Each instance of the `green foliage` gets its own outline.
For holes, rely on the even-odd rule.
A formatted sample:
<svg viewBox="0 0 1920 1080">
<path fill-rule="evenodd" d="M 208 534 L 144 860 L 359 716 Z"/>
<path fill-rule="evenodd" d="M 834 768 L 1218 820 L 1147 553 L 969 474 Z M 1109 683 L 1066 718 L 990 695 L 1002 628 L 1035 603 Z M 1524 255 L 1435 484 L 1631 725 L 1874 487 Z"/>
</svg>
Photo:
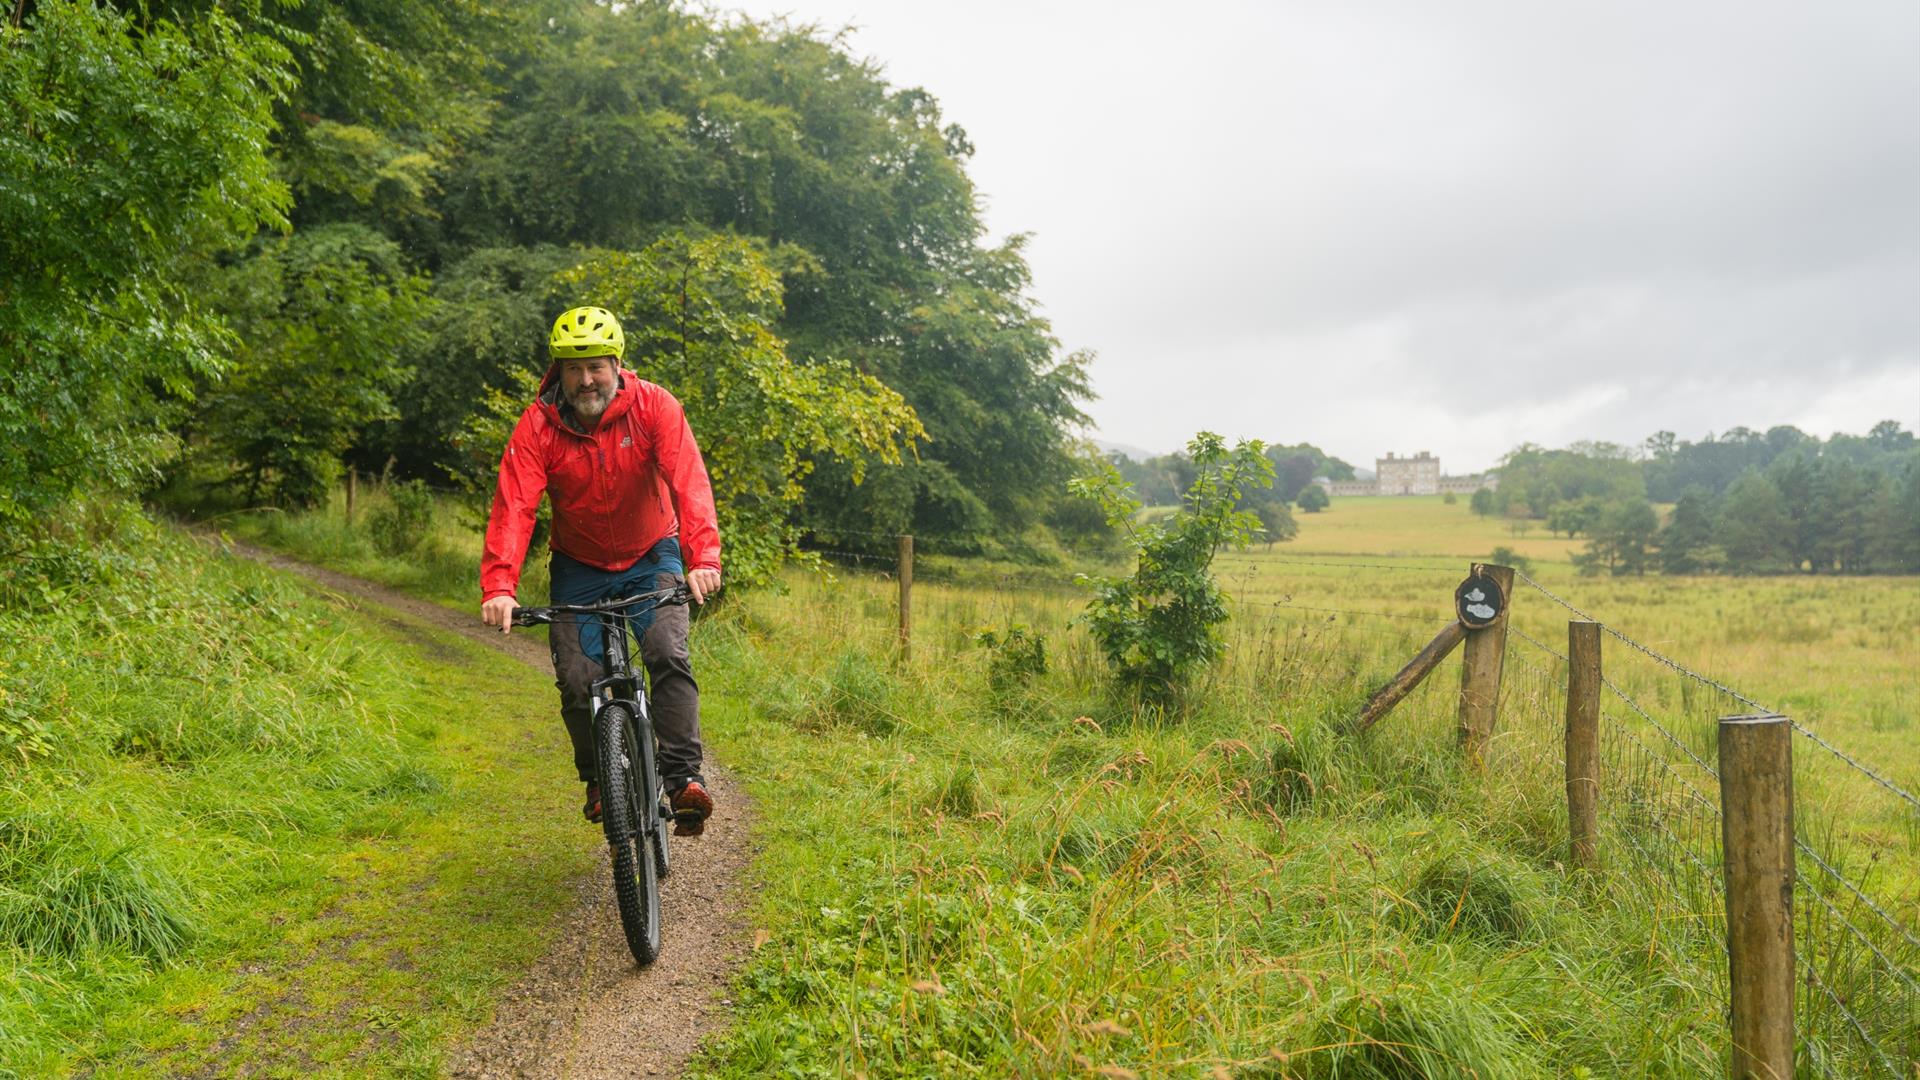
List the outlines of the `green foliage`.
<svg viewBox="0 0 1920 1080">
<path fill-rule="evenodd" d="M 637 253 L 599 252 L 560 278 L 583 302 L 608 307 L 628 326 L 626 366 L 670 389 L 683 404 L 707 462 L 724 536 L 730 577 L 740 583 L 766 582 L 784 557 L 796 550 L 797 534 L 789 519 L 803 494 L 802 482 L 815 458 L 834 456 L 851 462 L 858 483 L 867 454 L 889 462 L 901 461 L 901 449 L 926 433 L 900 394 L 843 362 L 794 363 L 772 328 L 781 311 L 782 286 L 764 245 L 734 236 L 672 233 Z"/>
<path fill-rule="evenodd" d="M 408 270 L 397 244 L 362 225 L 325 225 L 263 242 L 252 256 L 216 276 L 222 303 L 240 339 L 241 354 L 228 377 L 207 390 L 201 423 L 207 449 L 235 465 L 250 503 L 263 495 L 280 504 L 310 506 L 320 502 L 341 473 L 341 456 L 369 423 L 395 414 L 393 397 L 425 339 L 422 321 L 431 308 L 424 277 Z"/>
<path fill-rule="evenodd" d="M 1789 550 L 1788 537 L 1791 524 L 1785 502 L 1776 486 L 1763 474 L 1751 473 L 1742 476 L 1729 487 L 1720 507 L 1715 536 L 1726 553 L 1728 569 L 1738 573 L 1766 572 L 1786 568 Z"/>
<path fill-rule="evenodd" d="M 1248 508 L 1257 520 L 1259 529 L 1258 540 L 1270 549 L 1275 543 L 1290 541 L 1298 535 L 1298 525 L 1286 504 L 1274 497 L 1271 491 L 1258 493 L 1265 497 L 1248 500 Z"/>
<path fill-rule="evenodd" d="M 1046 636 L 1021 625 L 1009 625 L 1004 632 L 985 630 L 976 635 L 975 641 L 989 651 L 988 683 L 995 695 L 1004 697 L 1022 692 L 1048 671 Z"/>
<path fill-rule="evenodd" d="M 1687 574 L 1709 572 L 1725 566 L 1725 551 L 1714 546 L 1714 499 L 1704 488 L 1692 487 L 1682 493 L 1667 521 L 1656 538 L 1662 571 L 1671 574 Z"/>
<path fill-rule="evenodd" d="M 1314 478 L 1323 476 L 1331 480 L 1353 481 L 1355 475 L 1353 465 L 1326 453 L 1309 442 L 1295 445 L 1269 444 L 1263 453 L 1275 466 L 1275 490 L 1281 500 L 1291 502 L 1300 500 Z"/>
<path fill-rule="evenodd" d="M 1512 567 L 1531 576 L 1535 568 L 1531 559 L 1509 547 L 1502 545 L 1494 548 L 1486 560 L 1492 564 Z"/>
<path fill-rule="evenodd" d="M 1678 439 L 1672 432 L 1660 432 L 1645 441 L 1647 459 L 1643 465 L 1649 496 L 1656 501 L 1676 501 L 1688 487 L 1697 487 L 1716 497 L 1724 494 L 1738 477 L 1750 471 L 1764 471 L 1784 456 L 1835 458 L 1889 477 L 1899 476 L 1920 442 L 1898 422 L 1889 419 L 1876 424 L 1865 437 L 1839 433 L 1824 442 L 1791 426 L 1778 426 L 1761 433 L 1741 426 L 1694 443 Z"/>
<path fill-rule="evenodd" d="M 370 425 L 358 454 L 361 464 L 377 468 L 392 456 L 399 471 L 433 481 L 448 476 L 477 494 L 479 519 L 484 520 L 493 490 L 501 447 L 549 364 L 545 341 L 554 316 L 573 304 L 556 277 L 581 261 L 580 251 L 541 245 L 527 248 L 489 248 L 475 251 L 435 273 L 424 323 L 425 344 L 412 359 L 409 381 L 395 394 L 396 416 Z"/>
<path fill-rule="evenodd" d="M 1030 297 L 1022 238 L 988 248 L 965 165 L 973 148 L 924 90 L 892 87 L 838 40 L 806 26 L 719 17 L 677 5 L 561 2 L 527 10 L 518 47 L 503 54 L 498 100 L 510 102 L 443 183 L 436 248 L 450 267 L 475 250 L 571 245 L 633 252 L 675 233 L 761 238 L 765 260 L 781 278 L 786 301 L 764 317 L 798 367 L 851 365 L 905 397 L 931 438 L 918 457 L 802 451 L 817 467 L 804 473 L 806 522 L 816 530 L 910 532 L 979 544 L 1001 529 L 1015 533 L 1045 516 L 1074 467 L 1067 427 L 1087 394 L 1084 356 L 1062 355 Z M 505 368 L 525 347 L 503 338 L 489 367 Z M 403 457 L 402 467 L 418 473 L 438 463 Z"/>
<path fill-rule="evenodd" d="M 1471 497 L 1469 505 L 1472 512 L 1478 516 L 1485 517 L 1493 513 L 1495 509 L 1494 494 L 1493 490 L 1485 487 L 1477 488 Z"/>
<path fill-rule="evenodd" d="M 17 528 L 80 490 L 125 487 L 143 478 L 175 448 L 172 434 L 196 381 L 220 370 L 228 339 L 219 320 L 187 286 L 187 272 L 197 261 L 282 220 L 288 198 L 267 157 L 274 99 L 288 90 L 287 52 L 218 8 L 172 21 L 126 14 L 88 0 L 49 0 L 33 5 L 22 27 L 0 26 L 0 177 L 0 266 L 43 269 L 0 278 L 0 440 L 0 523 Z"/>
<path fill-rule="evenodd" d="M 423 482 L 409 479 L 387 487 L 387 500 L 373 510 L 368 519 L 368 532 L 377 551 L 390 556 L 403 555 L 416 549 L 431 530 L 434 505 L 433 495 Z"/>
<path fill-rule="evenodd" d="M 1202 431 L 1187 447 L 1196 472 L 1179 512 L 1146 526 L 1133 526 L 1139 504 L 1127 494 L 1125 481 L 1111 468 L 1102 478 L 1074 481 L 1076 492 L 1099 500 L 1116 526 L 1125 526 L 1138 563 L 1130 578 L 1084 577 L 1094 594 L 1082 618 L 1100 647 L 1122 688 L 1161 707 L 1178 701 L 1199 671 L 1221 654 L 1225 646 L 1218 627 L 1228 619 L 1224 598 L 1208 568 L 1220 547 L 1246 543 L 1260 526 L 1254 514 L 1235 508 L 1245 491 L 1269 485 L 1273 470 L 1258 441 L 1239 443 L 1229 452 L 1220 436 Z"/>
<path fill-rule="evenodd" d="M 1301 493 L 1298 503 L 1299 507 L 1306 513 L 1318 513 L 1328 508 L 1331 501 L 1326 489 L 1316 484 L 1311 484 Z"/>
<path fill-rule="evenodd" d="M 1590 537 L 1586 551 L 1573 557 L 1583 574 L 1599 573 L 1602 569 L 1612 574 L 1643 574 L 1651 562 L 1650 552 L 1659 526 L 1658 516 L 1649 504 L 1640 499 L 1623 499 L 1600 506 L 1584 529 Z"/>
<path fill-rule="evenodd" d="M 1500 485 L 1491 495 L 1493 509 L 1508 516 L 1548 520 L 1562 504 L 1591 498 L 1602 504 L 1626 500 L 1645 500 L 1645 487 L 1639 467 L 1627 449 L 1610 443 L 1584 442 L 1562 450 L 1548 450 L 1526 443 L 1507 454 L 1499 469 Z"/>
</svg>

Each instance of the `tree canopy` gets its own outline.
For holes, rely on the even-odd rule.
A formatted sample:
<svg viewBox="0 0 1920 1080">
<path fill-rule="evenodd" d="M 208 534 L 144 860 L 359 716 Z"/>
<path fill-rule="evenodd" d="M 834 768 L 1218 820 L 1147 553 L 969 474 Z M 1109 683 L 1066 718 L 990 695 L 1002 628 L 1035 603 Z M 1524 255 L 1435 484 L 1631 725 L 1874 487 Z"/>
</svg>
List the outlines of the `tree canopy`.
<svg viewBox="0 0 1920 1080">
<path fill-rule="evenodd" d="M 86 487 L 131 491 L 170 463 L 236 500 L 313 504 L 348 464 L 441 483 L 473 480 L 474 458 L 503 408 L 545 368 L 545 327 L 558 312 L 595 296 L 622 312 L 646 373 L 682 397 L 711 455 L 742 553 L 788 550 L 807 535 L 907 530 L 976 547 L 1034 528 L 1082 529 L 1064 481 L 1085 471 L 1076 440 L 1091 356 L 1064 351 L 1033 303 L 1022 235 L 988 240 L 967 166 L 973 146 L 927 91 L 895 85 L 814 26 L 715 14 L 677 2 L 410 0 L 376 3 L 48 0 L 17 5 L 0 41 L 0 90 L 13 122 L 0 131 L 1 346 L 18 359 L 0 379 L 0 431 L 16 448 L 0 468 L 0 516 L 18 522 Z"/>
</svg>

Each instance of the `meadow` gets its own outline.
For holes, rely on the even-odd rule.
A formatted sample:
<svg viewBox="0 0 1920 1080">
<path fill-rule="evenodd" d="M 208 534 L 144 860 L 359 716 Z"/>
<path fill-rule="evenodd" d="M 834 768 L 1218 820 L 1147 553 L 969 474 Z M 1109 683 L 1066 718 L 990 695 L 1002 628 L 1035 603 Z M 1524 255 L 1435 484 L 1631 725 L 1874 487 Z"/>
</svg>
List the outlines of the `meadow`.
<svg viewBox="0 0 1920 1080">
<path fill-rule="evenodd" d="M 1469 560 L 1518 546 L 1540 584 L 1640 641 L 1795 717 L 1908 786 L 1915 780 L 1906 715 L 1919 589 L 1912 579 L 1622 579 L 1577 577 L 1561 540 L 1524 536 L 1436 499 L 1340 500 L 1290 544 L 1222 554 L 1216 567 L 1235 602 L 1229 653 L 1179 717 L 1144 714 L 1107 694 L 1102 663 L 1073 619 L 1084 601 L 1068 566 L 1003 566 L 928 556 L 917 567 L 913 660 L 897 657 L 894 581 L 872 564 L 790 573 L 782 590 L 739 596 L 703 619 L 694 639 L 704 686 L 729 707 L 709 720 L 708 740 L 762 805 L 756 947 L 734 989 L 738 1021 L 700 1060 L 696 1075 L 1516 1076 L 1703 1076 L 1723 1067 L 1725 973 L 1714 875 L 1712 717 L 1745 708 L 1608 638 L 1608 673 L 1628 698 L 1609 701 L 1601 874 L 1568 872 L 1559 757 L 1559 662 L 1517 635 L 1510 639 L 1501 726 L 1482 771 L 1463 766 L 1454 745 L 1455 668 L 1449 664 L 1365 738 L 1343 730 L 1359 703 L 1439 627 Z M 1843 766 L 1798 743 L 1803 831 L 1908 926 L 1915 922 L 1915 816 Z M 381 560 L 335 513 L 238 521 L 243 532 L 470 607 L 472 535 L 448 520 L 420 554 Z M 1917 1053 L 1914 1001 L 1856 959 L 1819 952 L 1846 929 L 1813 906 L 1843 893 L 1803 897 L 1803 945 L 1886 1054 Z M 1875 1052 L 1808 988 L 1802 1054 L 1809 1074 L 1855 1075 L 1875 1066 Z M 1513 607 L 1515 628 L 1547 648 L 1564 648 L 1566 610 L 1526 587 Z"/>
<path fill-rule="evenodd" d="M 513 978 L 548 947 L 596 848 L 579 826 L 558 725 L 525 726 L 523 716 L 547 714 L 549 691 L 516 660 L 392 616 L 383 616 L 222 550 L 217 540 L 124 522 L 115 542 L 94 535 L 63 560 L 16 566 L 0 584 L 0 1014 L 0 1076 L 439 1075 L 448 1046 L 486 1017 Z"/>
</svg>

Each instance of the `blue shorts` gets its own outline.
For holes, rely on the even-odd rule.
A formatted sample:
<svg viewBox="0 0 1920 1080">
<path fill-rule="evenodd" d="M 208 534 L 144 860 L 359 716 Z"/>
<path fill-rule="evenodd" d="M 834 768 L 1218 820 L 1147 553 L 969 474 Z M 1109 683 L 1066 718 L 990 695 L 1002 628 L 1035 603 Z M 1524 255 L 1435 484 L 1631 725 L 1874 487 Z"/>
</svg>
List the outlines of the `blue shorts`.
<svg viewBox="0 0 1920 1080">
<path fill-rule="evenodd" d="M 667 586 L 655 583 L 663 574 L 684 577 L 683 559 L 677 537 L 669 536 L 659 541 L 639 560 L 624 570 L 608 571 L 582 563 L 557 551 L 553 551 L 550 563 L 550 601 L 557 605 L 585 605 L 651 591 Z M 582 653 L 603 666 L 606 659 L 605 626 L 597 619 L 586 619 L 579 625 Z M 642 638 L 653 622 L 655 611 L 648 607 L 628 621 L 636 638 Z"/>
</svg>

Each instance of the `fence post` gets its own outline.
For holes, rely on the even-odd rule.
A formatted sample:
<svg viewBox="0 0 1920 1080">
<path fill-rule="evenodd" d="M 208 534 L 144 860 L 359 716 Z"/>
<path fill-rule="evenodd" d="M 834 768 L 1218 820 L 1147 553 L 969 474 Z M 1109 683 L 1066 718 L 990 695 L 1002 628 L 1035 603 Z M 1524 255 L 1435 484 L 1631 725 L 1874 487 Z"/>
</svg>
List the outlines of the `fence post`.
<svg viewBox="0 0 1920 1080">
<path fill-rule="evenodd" d="M 1729 1075 L 1734 1080 L 1786 1080 L 1794 1075 L 1794 968 L 1792 932 L 1792 899 L 1795 877 L 1790 723 L 1778 715 L 1746 715 L 1720 718 L 1718 731 L 1729 964 L 1732 1044 Z"/>
<path fill-rule="evenodd" d="M 1468 631 L 1462 650 L 1462 680 L 1459 701 L 1459 735 L 1463 750 L 1470 762 L 1477 764 L 1482 760 L 1485 746 L 1495 730 L 1504 658 L 1508 614 L 1511 607 L 1514 571 L 1511 567 L 1475 563 L 1470 575 L 1491 578 L 1501 591 L 1502 599 L 1497 617 L 1489 625 Z"/>
<path fill-rule="evenodd" d="M 897 576 L 899 593 L 898 598 L 898 629 L 902 661 L 910 660 L 912 620 L 911 615 L 911 597 L 913 566 L 913 536 L 904 534 L 899 536 Z"/>
<path fill-rule="evenodd" d="M 1568 628 L 1569 661 L 1564 754 L 1571 862 L 1577 869 L 1597 870 L 1597 809 L 1600 768 L 1598 744 L 1598 726 L 1602 681 L 1601 626 L 1594 621 L 1569 621 Z"/>
<path fill-rule="evenodd" d="M 1373 695 L 1351 727 L 1354 734 L 1364 732 L 1392 709 L 1425 679 L 1465 637 L 1467 632 L 1462 623 L 1456 621 L 1449 624 L 1399 672 Z"/>
<path fill-rule="evenodd" d="M 346 518 L 348 525 L 352 523 L 355 509 L 357 480 L 357 468 L 350 467 L 347 479 L 346 492 Z"/>
</svg>

